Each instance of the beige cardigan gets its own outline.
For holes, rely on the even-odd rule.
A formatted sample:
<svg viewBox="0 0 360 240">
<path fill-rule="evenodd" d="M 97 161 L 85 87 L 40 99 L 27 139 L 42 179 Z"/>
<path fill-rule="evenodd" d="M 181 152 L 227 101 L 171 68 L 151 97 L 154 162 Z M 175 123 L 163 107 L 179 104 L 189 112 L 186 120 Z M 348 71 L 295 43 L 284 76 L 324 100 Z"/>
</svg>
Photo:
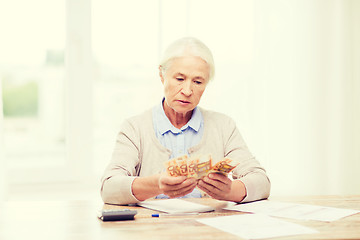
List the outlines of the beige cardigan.
<svg viewBox="0 0 360 240">
<path fill-rule="evenodd" d="M 152 111 L 149 110 L 141 114 L 126 120 L 123 124 L 117 138 L 111 161 L 105 170 L 102 180 L 101 195 L 104 202 L 112 204 L 127 204 L 139 202 L 132 193 L 132 182 L 138 176 L 148 176 L 159 173 L 164 169 L 164 161 L 168 160 L 171 153 L 171 151 L 163 146 L 156 137 L 153 126 L 152 115 Z M 265 171 L 249 151 L 233 120 L 225 115 L 220 113 L 206 110 L 200 108 L 204 118 L 204 134 L 199 144 L 187 150 L 190 155 L 211 154 L 215 162 L 220 160 L 225 157 L 240 161 L 240 163 L 234 170 L 233 177 L 242 181 L 246 187 L 247 195 L 243 202 L 252 201 L 267 198 L 270 192 L 270 182 Z"/>
</svg>

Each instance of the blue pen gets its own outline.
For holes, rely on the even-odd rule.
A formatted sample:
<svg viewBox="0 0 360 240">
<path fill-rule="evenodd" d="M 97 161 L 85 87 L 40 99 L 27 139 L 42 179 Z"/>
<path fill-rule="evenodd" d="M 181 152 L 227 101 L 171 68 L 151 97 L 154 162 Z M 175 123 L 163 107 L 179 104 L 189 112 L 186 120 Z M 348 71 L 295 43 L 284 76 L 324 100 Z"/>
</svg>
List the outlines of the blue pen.
<svg viewBox="0 0 360 240">
<path fill-rule="evenodd" d="M 199 215 L 199 213 L 195 213 L 191 212 L 193 213 L 166 213 L 162 214 L 156 213 L 158 214 L 153 214 L 150 216 L 155 217 L 165 217 L 180 216 L 184 216 L 195 215 Z"/>
</svg>

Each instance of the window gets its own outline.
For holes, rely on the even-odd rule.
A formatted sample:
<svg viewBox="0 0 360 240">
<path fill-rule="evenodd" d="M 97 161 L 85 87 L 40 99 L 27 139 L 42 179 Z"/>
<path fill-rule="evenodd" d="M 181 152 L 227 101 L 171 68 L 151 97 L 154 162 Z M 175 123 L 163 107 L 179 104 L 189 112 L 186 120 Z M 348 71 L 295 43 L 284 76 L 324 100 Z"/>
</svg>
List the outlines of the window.
<svg viewBox="0 0 360 240">
<path fill-rule="evenodd" d="M 4 116 L 3 127 L 4 150 L 10 172 L 9 177 L 10 182 L 18 182 L 31 180 L 36 181 L 46 178 L 41 169 L 58 167 L 65 165 L 65 133 L 64 110 L 64 77 L 65 25 L 65 2 L 61 0 L 53 1 L 37 0 L 31 1 L 16 0 L 6 2 L 0 9 L 0 29 L 2 29 L 0 51 L 0 76 L 2 87 L 3 112 Z"/>
</svg>

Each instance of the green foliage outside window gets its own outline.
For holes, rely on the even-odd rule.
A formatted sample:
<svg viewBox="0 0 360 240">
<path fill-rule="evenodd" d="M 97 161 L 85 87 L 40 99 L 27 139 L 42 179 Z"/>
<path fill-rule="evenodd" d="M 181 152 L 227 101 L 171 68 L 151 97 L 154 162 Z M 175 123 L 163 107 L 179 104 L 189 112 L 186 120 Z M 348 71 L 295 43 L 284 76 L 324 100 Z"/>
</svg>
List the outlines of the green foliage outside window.
<svg viewBox="0 0 360 240">
<path fill-rule="evenodd" d="M 29 81 L 25 83 L 17 85 L 13 85 L 9 84 L 9 80 L 3 79 L 2 83 L 3 109 L 4 117 L 8 117 L 31 116 L 36 116 L 38 112 L 38 85 L 35 80 Z"/>
</svg>

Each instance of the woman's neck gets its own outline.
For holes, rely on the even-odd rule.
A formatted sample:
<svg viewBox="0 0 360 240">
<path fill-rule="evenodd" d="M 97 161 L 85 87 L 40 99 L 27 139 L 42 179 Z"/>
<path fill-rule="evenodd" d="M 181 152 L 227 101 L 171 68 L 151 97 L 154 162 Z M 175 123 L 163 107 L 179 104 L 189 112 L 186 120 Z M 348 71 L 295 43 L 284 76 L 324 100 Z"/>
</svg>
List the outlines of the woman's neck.
<svg viewBox="0 0 360 240">
<path fill-rule="evenodd" d="M 179 113 L 177 112 L 166 104 L 165 100 L 163 103 L 163 105 L 164 111 L 166 116 L 167 116 L 170 121 L 172 125 L 178 129 L 182 129 L 180 128 L 187 124 L 187 123 L 191 118 L 193 110 L 186 113 Z"/>
</svg>

